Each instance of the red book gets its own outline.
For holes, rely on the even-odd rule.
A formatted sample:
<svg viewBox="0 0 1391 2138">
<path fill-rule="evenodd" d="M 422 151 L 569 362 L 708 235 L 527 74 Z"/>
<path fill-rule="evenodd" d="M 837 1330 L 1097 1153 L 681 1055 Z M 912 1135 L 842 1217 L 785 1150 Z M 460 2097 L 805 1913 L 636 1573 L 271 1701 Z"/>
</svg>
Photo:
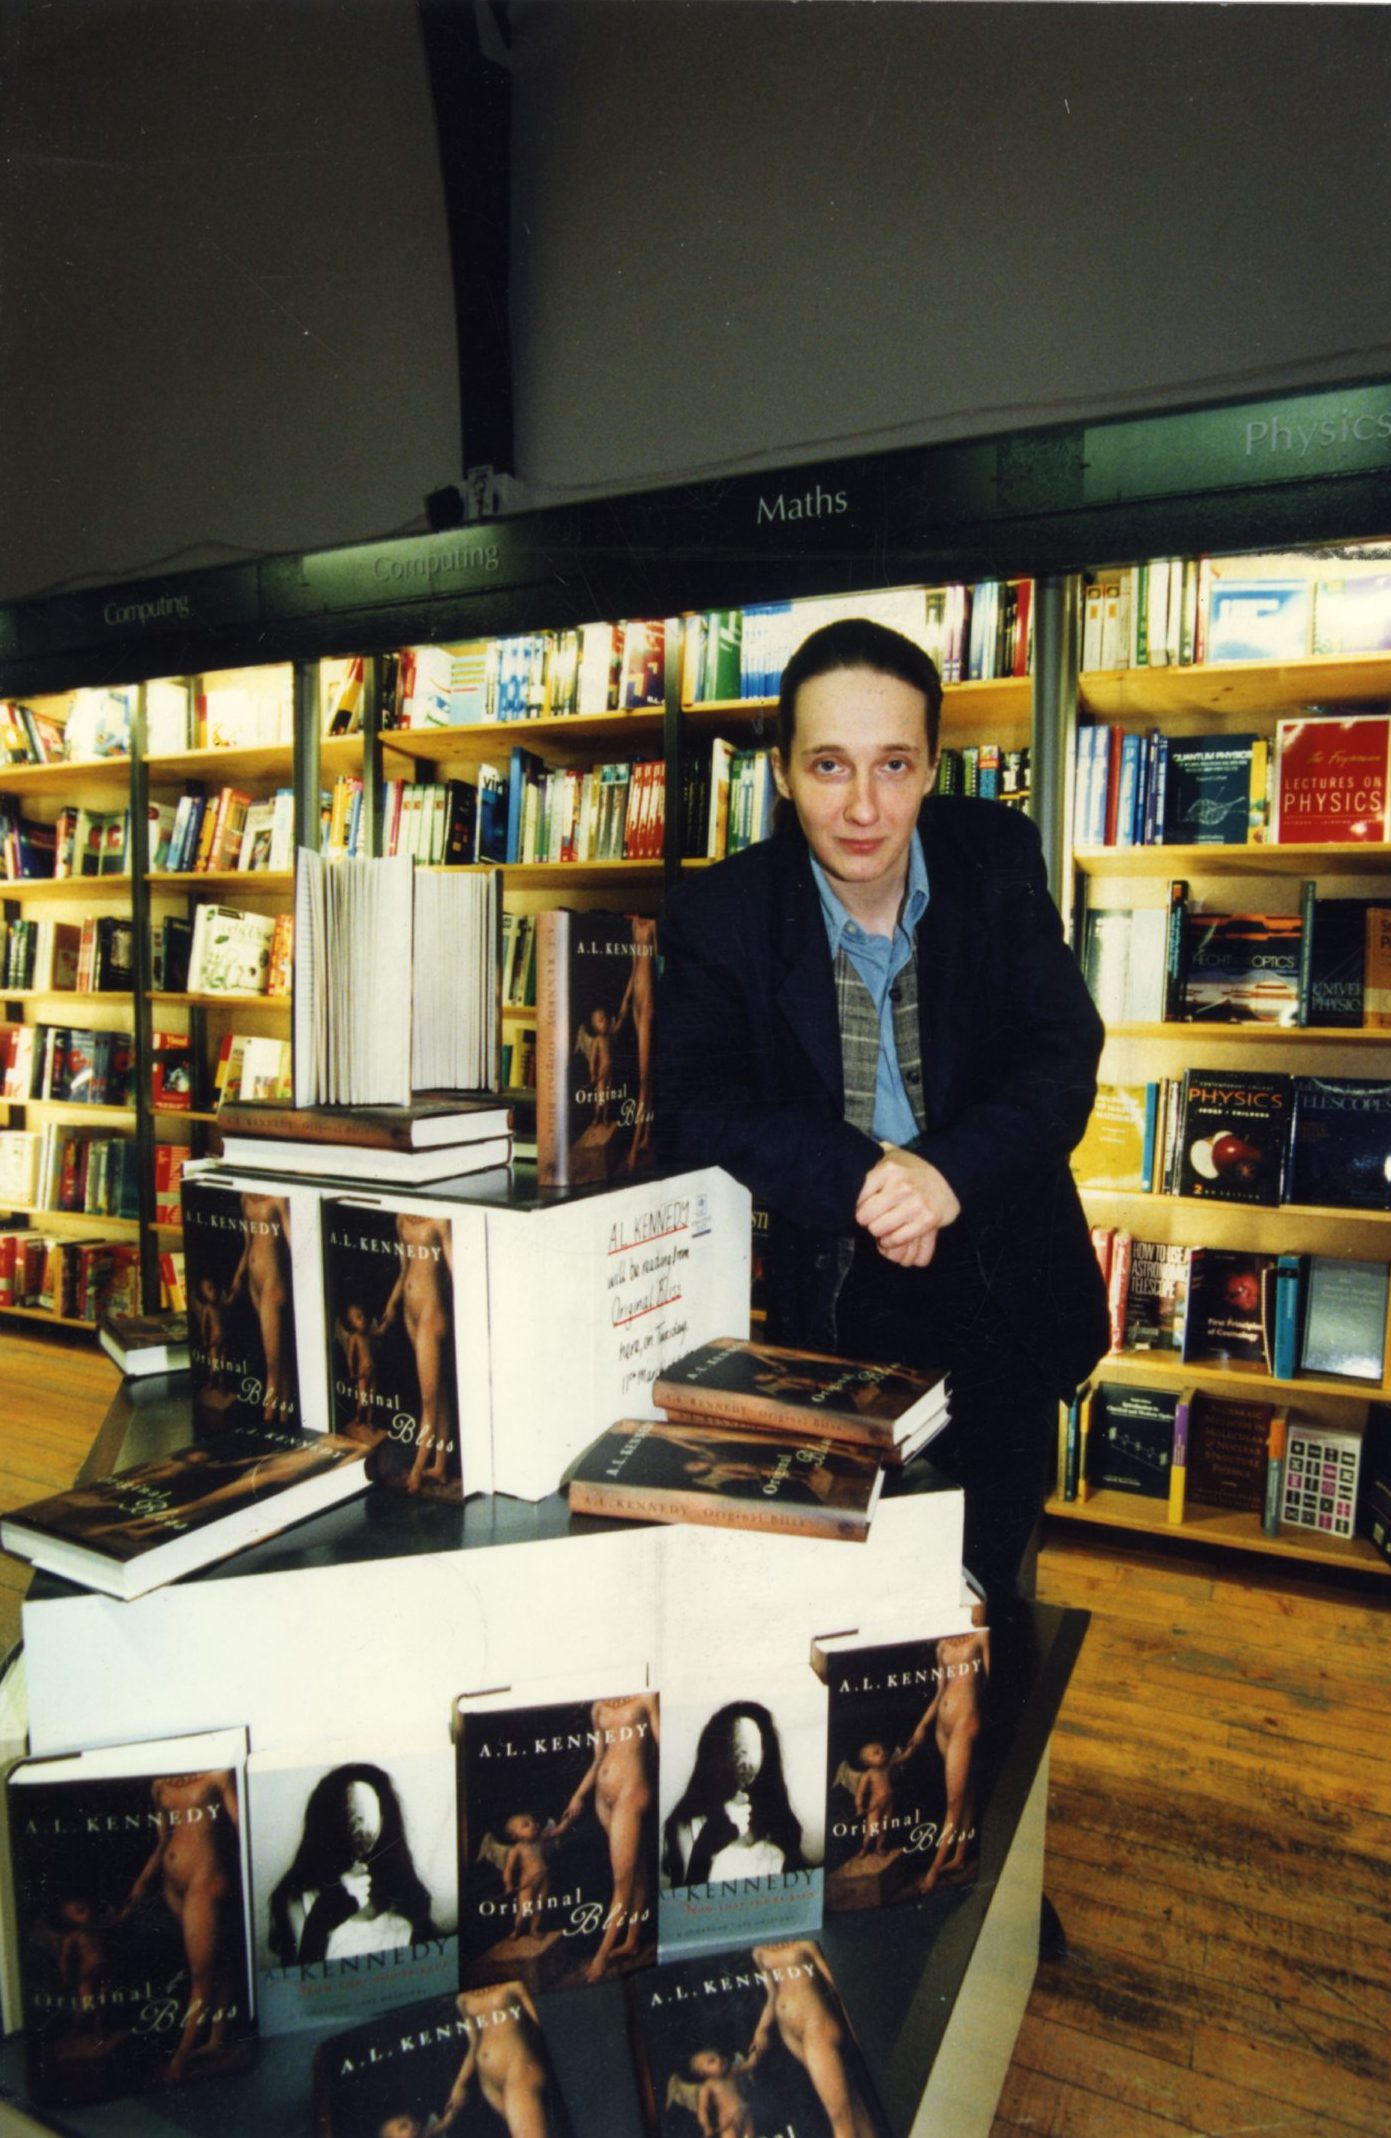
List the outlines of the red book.
<svg viewBox="0 0 1391 2138">
<path fill-rule="evenodd" d="M 1388 796 L 1391 792 L 1391 714 L 1370 714 L 1345 720 L 1320 717 L 1279 721 L 1277 731 L 1275 843 L 1283 844 L 1356 843 L 1379 844 L 1388 840 Z"/>
</svg>

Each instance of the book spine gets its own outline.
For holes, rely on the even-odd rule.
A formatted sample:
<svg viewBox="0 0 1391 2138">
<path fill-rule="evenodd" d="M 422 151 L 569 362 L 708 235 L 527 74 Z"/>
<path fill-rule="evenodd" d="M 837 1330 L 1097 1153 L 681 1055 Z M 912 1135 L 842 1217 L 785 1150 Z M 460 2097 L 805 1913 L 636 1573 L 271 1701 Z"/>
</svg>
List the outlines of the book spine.
<svg viewBox="0 0 1391 2138">
<path fill-rule="evenodd" d="M 569 1119 L 566 1071 L 572 1034 L 569 980 L 569 935 L 571 916 L 561 908 L 537 915 L 536 938 L 538 1016 L 536 1057 L 538 1178 L 541 1185 L 564 1185 Z"/>
<path fill-rule="evenodd" d="M 1163 1009 L 1163 1021 L 1181 1021 L 1184 1013 L 1189 885 L 1185 879 L 1171 879 L 1168 888 L 1168 921 L 1166 937 L 1165 978 Z"/>
<path fill-rule="evenodd" d="M 652 1385 L 652 1402 L 670 1418 L 704 1422 L 712 1421 L 784 1433 L 803 1442 L 810 1432 L 844 1445 L 866 1447 L 883 1452 L 893 1444 L 889 1428 L 839 1413 L 828 1414 L 814 1407 L 783 1404 L 775 1398 L 739 1394 L 658 1380 Z"/>
<path fill-rule="evenodd" d="M 1273 1536 L 1278 1535 L 1280 1527 L 1287 1429 L 1287 1414 L 1284 1408 L 1278 1406 L 1272 1413 L 1270 1422 L 1262 1519 L 1263 1533 Z"/>
<path fill-rule="evenodd" d="M 1317 900 L 1317 881 L 1313 878 L 1302 881 L 1300 893 L 1300 938 L 1297 995 L 1297 1024 L 1302 1027 L 1310 1024 L 1315 916 Z"/>
<path fill-rule="evenodd" d="M 1297 1254 L 1287 1253 L 1279 1255 L 1276 1267 L 1275 1311 L 1272 1369 L 1275 1378 L 1283 1380 L 1294 1379 L 1297 1369 L 1300 1308 L 1303 1274 L 1303 1258 Z"/>
<path fill-rule="evenodd" d="M 1186 1388 L 1180 1392 L 1176 1406 L 1170 1468 L 1167 1518 L 1171 1524 L 1181 1524 L 1185 1516 L 1187 1458 L 1192 1390 Z"/>
<path fill-rule="evenodd" d="M 665 1493 L 650 1487 L 609 1485 L 575 1479 L 567 1486 L 571 1512 L 664 1522 L 756 1530 L 770 1533 L 863 1543 L 868 1534 L 868 1519 L 810 1509 L 749 1503 L 736 1504 L 717 1496 L 694 1493 Z"/>
</svg>

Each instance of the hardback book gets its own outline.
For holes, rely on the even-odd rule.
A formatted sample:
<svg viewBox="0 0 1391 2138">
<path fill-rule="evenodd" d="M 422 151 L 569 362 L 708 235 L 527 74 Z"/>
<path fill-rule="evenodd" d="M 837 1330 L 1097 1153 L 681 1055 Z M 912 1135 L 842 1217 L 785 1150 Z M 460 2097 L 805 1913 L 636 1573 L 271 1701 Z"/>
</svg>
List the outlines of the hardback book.
<svg viewBox="0 0 1391 2138">
<path fill-rule="evenodd" d="M 1391 1407 L 1382 1402 L 1369 1405 L 1360 1454 L 1355 1522 L 1358 1533 L 1367 1536 L 1384 1558 L 1391 1562 Z"/>
<path fill-rule="evenodd" d="M 1183 1015 L 1186 1021 L 1293 1025 L 1298 1021 L 1301 921 L 1298 915 L 1227 914 L 1223 915 L 1193 914 L 1189 918 Z"/>
<path fill-rule="evenodd" d="M 1188 1068 L 1183 1079 L 1183 1126 L 1177 1189 L 1181 1195 L 1266 1205 L 1279 1203 L 1290 1136 L 1293 1080 L 1289 1074 L 1276 1071 Z"/>
<path fill-rule="evenodd" d="M 1168 738 L 1164 813 L 1162 828 L 1163 843 L 1185 845 L 1249 843 L 1253 736 L 1224 734 Z"/>
<path fill-rule="evenodd" d="M 459 1980 L 472 1988 L 516 1978 L 536 1994 L 610 1980 L 656 1962 L 658 1928 L 659 1748 L 665 1717 L 643 1666 L 630 1674 L 592 1672 L 586 1693 L 544 1681 L 491 1693 L 461 1696 L 456 1705 L 458 1880 L 460 1907 Z"/>
<path fill-rule="evenodd" d="M 230 1422 L 167 1455 L 73 1487 L 0 1517 L 0 1542 L 6 1550 L 70 1581 L 128 1601 L 225 1557 L 364 1490 L 368 1482 L 362 1446 L 336 1436 Z"/>
<path fill-rule="evenodd" d="M 321 2042 L 314 2051 L 312 2083 L 316 2138 L 420 2138 L 448 2131 L 455 2138 L 497 2138 L 509 2131 L 523 2131 L 537 2138 L 573 2138 L 573 2129 L 535 2002 L 523 1983 L 513 1981 L 415 2002 Z"/>
<path fill-rule="evenodd" d="M 1360 1028 L 1363 1023 L 1367 918 L 1371 902 L 1362 897 L 1318 898 L 1316 883 L 1311 879 L 1304 885 L 1301 898 L 1300 1024 L 1324 1028 Z"/>
<path fill-rule="evenodd" d="M 1391 1026 L 1391 906 L 1370 905 L 1366 915 L 1364 982 L 1364 1022 L 1368 1027 L 1383 1028 Z"/>
<path fill-rule="evenodd" d="M 441 1731 L 421 1737 L 399 1727 L 385 1735 L 368 1727 L 336 1743 L 253 1752 L 247 1768 L 258 2014 L 265 2035 L 365 2018 L 414 1999 L 457 1989 L 459 1981 L 454 1771 L 450 1746 Z"/>
<path fill-rule="evenodd" d="M 541 1186 L 575 1186 L 641 1170 L 650 1158 L 654 1119 L 652 1079 L 657 955 L 656 923 L 646 916 L 554 910 L 537 916 L 537 1166 Z"/>
<path fill-rule="evenodd" d="M 302 1423 L 297 1351 L 296 1266 L 293 1245 L 293 1199 L 283 1184 L 246 1174 L 215 1176 L 186 1168 L 180 1184 L 195 1418 L 242 1424 L 257 1422 L 295 1429 Z"/>
<path fill-rule="evenodd" d="M 824 1436 L 799 1441 L 784 1434 L 688 1420 L 623 1420 L 607 1430 L 579 1456 L 566 1475 L 571 1511 L 630 1519 L 763 1529 L 777 1533 L 864 1542 L 882 1489 L 884 1468 L 873 1451 L 841 1445 Z"/>
<path fill-rule="evenodd" d="M 1174 1430 L 1179 1394 L 1176 1390 L 1101 1381 L 1092 1393 L 1093 1481 L 1096 1487 L 1169 1502 Z"/>
<path fill-rule="evenodd" d="M 1293 1203 L 1340 1208 L 1391 1210 L 1391 1081 L 1301 1075 L 1294 1077 L 1288 1199 Z"/>
<path fill-rule="evenodd" d="M 1387 1263 L 1322 1255 L 1310 1255 L 1305 1279 L 1303 1324 L 1299 1363 L 1302 1373 L 1342 1376 L 1380 1384 L 1384 1377 L 1389 1273 Z"/>
<path fill-rule="evenodd" d="M 73 2107 L 246 2069 L 255 2048 L 254 1997 L 250 1958 L 244 1779 L 246 1731 L 230 1729 L 23 1761 L 10 1772 L 8 1792 L 28 2085 L 35 2102 Z"/>
<path fill-rule="evenodd" d="M 1188 1501 L 1224 1509 L 1262 1514 L 1264 1508 L 1271 1423 L 1275 1408 L 1271 1402 L 1222 1397 L 1201 1389 L 1194 1394 L 1189 1407 L 1186 1481 Z"/>
<path fill-rule="evenodd" d="M 1206 631 L 1206 659 L 1210 661 L 1279 661 L 1307 656 L 1312 641 L 1313 585 L 1307 576 L 1224 575 L 1212 577 Z"/>
<path fill-rule="evenodd" d="M 511 1108 L 494 1097 L 452 1093 L 439 1096 L 419 1095 L 406 1107 L 299 1107 L 244 1100 L 224 1104 L 219 1117 L 224 1135 L 271 1141 L 306 1142 L 338 1150 L 357 1148 L 406 1154 L 444 1146 L 466 1144 L 508 1133 L 511 1126 Z"/>
<path fill-rule="evenodd" d="M 393 1490 L 450 1500 L 493 1488 L 487 1269 L 482 1211 L 437 1200 L 386 1195 L 326 1198 L 322 1213 L 325 1330 L 330 1362 L 330 1413 L 333 1430 L 369 1447 L 368 1476 Z"/>
<path fill-rule="evenodd" d="M 738 1424 L 800 1436 L 821 1432 L 841 1443 L 873 1449 L 888 1461 L 909 1445 L 918 1448 L 948 1421 L 948 1399 L 944 1373 L 927 1374 L 899 1365 L 881 1365 L 723 1336 L 684 1354 L 663 1369 L 652 1386 L 652 1403 L 670 1416 Z"/>
<path fill-rule="evenodd" d="M 768 2138 L 889 2138 L 889 2130 L 831 1970 L 818 1941 L 803 1937 L 757 1944 L 698 1960 L 675 1960 L 624 1985 L 645 2126 L 652 2138 L 697 2138 L 697 2134 L 768 2134 Z"/>
<path fill-rule="evenodd" d="M 825 1685 L 805 1665 L 792 1669 L 688 1677 L 663 1695 L 660 1806 L 659 1936 L 662 1960 L 752 1942 L 756 1937 L 798 1935 L 819 1929 L 822 1914 L 826 1831 L 825 1764 L 827 1697 Z"/>
<path fill-rule="evenodd" d="M 1123 1317 L 1121 1347 L 1128 1351 L 1178 1351 L 1181 1347 L 1188 1286 L 1190 1249 L 1186 1244 L 1144 1240 L 1132 1236 Z"/>
<path fill-rule="evenodd" d="M 228 1163 L 252 1170 L 332 1181 L 399 1186 L 428 1186 L 509 1165 L 514 1150 L 510 1131 L 464 1143 L 402 1150 L 353 1143 L 341 1146 L 306 1140 L 298 1143 L 276 1136 L 229 1134 L 224 1137 L 224 1154 Z"/>
<path fill-rule="evenodd" d="M 1279 844 L 1383 844 L 1391 834 L 1387 800 L 1391 790 L 1391 714 L 1365 714 L 1344 720 L 1325 716 L 1277 722 L 1274 838 Z"/>
<path fill-rule="evenodd" d="M 1183 1326 L 1181 1357 L 1188 1363 L 1262 1369 L 1268 1365 L 1270 1334 L 1264 1309 L 1266 1273 L 1276 1264 L 1273 1253 L 1194 1246 L 1190 1251 L 1188 1295 Z"/>
<path fill-rule="evenodd" d="M 265 994 L 268 988 L 271 944 L 274 931 L 274 917 L 240 909 L 202 904 L 196 909 L 190 947 L 188 988 L 191 993 Z"/>
<path fill-rule="evenodd" d="M 825 1903 L 828 1912 L 865 1910 L 924 1897 L 939 1886 L 967 1883 L 977 1875 L 984 1758 L 988 1739 L 989 1631 L 982 1625 L 905 1640 L 839 1644 L 819 1664 L 828 1692 L 826 1777 L 827 1819 Z"/>
<path fill-rule="evenodd" d="M 133 1377 L 184 1370 L 190 1365 L 188 1315 L 171 1311 L 135 1315 L 104 1313 L 98 1318 L 98 1338 L 104 1350 L 114 1359 L 124 1376 Z"/>
<path fill-rule="evenodd" d="M 1072 1153 L 1071 1168 L 1080 1188 L 1146 1193 L 1152 1186 L 1158 1090 L 1155 1083 L 1098 1084 L 1096 1098 L 1083 1137 Z"/>
<path fill-rule="evenodd" d="M 1355 1528 L 1362 1440 L 1359 1430 L 1338 1431 L 1315 1421 L 1292 1417 L 1287 1426 L 1280 1520 L 1339 1538 L 1351 1537 Z"/>
</svg>

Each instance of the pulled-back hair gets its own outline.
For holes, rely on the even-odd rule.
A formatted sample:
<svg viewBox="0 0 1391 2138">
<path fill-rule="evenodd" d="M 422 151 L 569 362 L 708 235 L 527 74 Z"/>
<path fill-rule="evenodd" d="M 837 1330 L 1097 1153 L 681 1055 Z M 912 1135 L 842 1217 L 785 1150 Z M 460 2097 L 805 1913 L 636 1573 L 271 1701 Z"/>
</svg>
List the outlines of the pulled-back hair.
<svg viewBox="0 0 1391 2138">
<path fill-rule="evenodd" d="M 920 691 L 925 699 L 927 737 L 930 756 L 936 758 L 943 688 L 935 663 L 920 646 L 903 634 L 869 618 L 855 617 L 832 622 L 811 633 L 797 648 L 783 669 L 777 715 L 777 745 L 785 768 L 790 762 L 794 739 L 796 699 L 801 686 L 819 676 L 843 670 L 864 669 L 891 676 Z"/>
</svg>

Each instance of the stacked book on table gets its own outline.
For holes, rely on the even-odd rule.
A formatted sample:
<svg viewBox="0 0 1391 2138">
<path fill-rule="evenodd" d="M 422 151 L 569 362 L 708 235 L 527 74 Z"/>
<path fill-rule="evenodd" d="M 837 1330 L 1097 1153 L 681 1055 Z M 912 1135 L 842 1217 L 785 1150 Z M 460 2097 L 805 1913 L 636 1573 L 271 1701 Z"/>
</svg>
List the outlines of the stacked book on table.
<svg viewBox="0 0 1391 2138">
<path fill-rule="evenodd" d="M 566 1479 L 574 1512 L 656 1521 L 682 1521 L 860 1541 L 866 1537 L 886 1474 L 923 1449 L 949 1421 L 945 1376 L 726 1337 L 701 1345 L 666 1368 L 653 1384 L 652 1399 L 664 1417 L 616 1422 L 582 1454 Z"/>
<path fill-rule="evenodd" d="M 226 1162 L 247 1170 L 410 1186 L 436 1183 L 508 1164 L 512 1154 L 512 1112 L 492 1094 L 424 1093 L 407 1105 L 293 1107 L 247 1099 L 226 1103 L 219 1113 Z"/>
</svg>

